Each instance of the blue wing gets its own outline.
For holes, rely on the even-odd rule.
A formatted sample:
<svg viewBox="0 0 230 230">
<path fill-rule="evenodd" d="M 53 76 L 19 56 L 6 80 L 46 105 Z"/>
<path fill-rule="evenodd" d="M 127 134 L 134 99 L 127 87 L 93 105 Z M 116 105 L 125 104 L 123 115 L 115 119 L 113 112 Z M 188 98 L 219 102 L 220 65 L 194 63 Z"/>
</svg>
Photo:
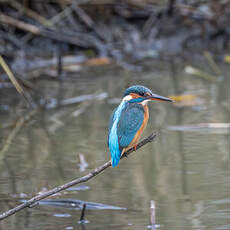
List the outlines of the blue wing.
<svg viewBox="0 0 230 230">
<path fill-rule="evenodd" d="M 113 167 L 117 166 L 120 160 L 121 152 L 122 152 L 122 148 L 120 148 L 118 139 L 117 130 L 117 125 L 121 115 L 122 111 L 125 107 L 126 106 L 126 102 L 122 102 L 114 111 L 111 117 L 110 122 L 109 132 L 108 139 L 108 143 L 109 149 L 111 154 L 112 164 Z"/>
<path fill-rule="evenodd" d="M 137 132 L 140 128 L 143 122 L 144 118 L 144 110 L 142 106 L 142 105 L 134 103 L 133 103 L 131 104 L 130 104 L 122 111 L 121 116 L 118 123 L 117 132 L 119 144 L 119 146 L 122 150 L 125 146 L 126 148 L 131 142 L 135 136 Z"/>
</svg>

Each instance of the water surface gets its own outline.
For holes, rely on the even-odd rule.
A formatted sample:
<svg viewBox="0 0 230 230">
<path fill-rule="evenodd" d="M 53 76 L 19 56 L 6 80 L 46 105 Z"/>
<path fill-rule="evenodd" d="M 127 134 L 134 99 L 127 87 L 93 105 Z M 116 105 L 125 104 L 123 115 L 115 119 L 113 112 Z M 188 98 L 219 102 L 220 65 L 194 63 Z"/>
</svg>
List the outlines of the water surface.
<svg viewBox="0 0 230 230">
<path fill-rule="evenodd" d="M 132 73 L 113 67 L 101 70 L 91 69 L 79 75 L 67 75 L 62 86 L 57 83 L 46 81 L 38 81 L 37 86 L 46 99 L 61 98 L 69 98 L 87 94 L 99 94 L 104 92 L 108 94 L 108 98 L 87 101 L 82 103 L 50 110 L 39 112 L 23 125 L 5 152 L 1 152 L 0 161 L 0 186 L 1 212 L 15 206 L 19 198 L 27 199 L 39 192 L 67 182 L 85 174 L 90 170 L 102 164 L 109 159 L 108 149 L 106 145 L 109 117 L 126 87 L 133 84 L 142 84 L 149 87 L 154 92 L 164 96 L 188 93 L 197 96 L 199 102 L 189 106 L 177 106 L 166 103 L 151 103 L 149 124 L 145 131 L 144 137 L 155 130 L 161 131 L 153 143 L 148 144 L 126 159 L 122 160 L 117 168 L 110 168 L 85 184 L 89 189 L 64 192 L 52 198 L 62 199 L 66 198 L 100 203 L 127 208 L 127 210 L 86 210 L 86 218 L 89 223 L 82 225 L 78 223 L 81 211 L 43 205 L 25 210 L 3 221 L 0 225 L 2 229 L 83 229 L 90 230 L 98 229 L 102 230 L 109 229 L 133 230 L 146 229 L 149 222 L 149 208 L 151 199 L 156 202 L 156 220 L 161 230 L 182 229 L 230 229 L 230 162 L 229 155 L 230 143 L 229 132 L 203 132 L 199 130 L 192 132 L 169 130 L 169 126 L 206 123 L 230 123 L 229 101 L 230 93 L 228 86 L 230 82 L 227 75 L 228 66 L 221 66 L 225 80 L 215 83 L 184 74 L 183 64 L 170 64 L 163 62 L 154 62 L 142 72 Z M 18 102 L 17 94 L 11 90 L 1 92 L 1 105 L 8 100 L 4 95 L 12 95 L 9 105 L 9 110 L 1 110 L 0 121 L 2 127 L 7 124 L 12 123 L 18 112 L 15 106 Z M 11 128 L 1 128 L 1 147 L 3 147 L 7 137 L 13 129 Z M 89 167 L 82 173 L 79 168 L 79 154 L 83 155 Z M 62 92 L 60 97 L 60 87 Z"/>
</svg>

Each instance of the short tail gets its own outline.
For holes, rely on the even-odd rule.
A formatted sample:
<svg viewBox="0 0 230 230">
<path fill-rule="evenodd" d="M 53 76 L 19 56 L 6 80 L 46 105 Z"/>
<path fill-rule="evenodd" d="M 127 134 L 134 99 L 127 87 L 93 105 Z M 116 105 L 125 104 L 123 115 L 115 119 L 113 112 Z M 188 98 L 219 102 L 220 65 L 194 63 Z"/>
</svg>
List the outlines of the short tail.
<svg viewBox="0 0 230 230">
<path fill-rule="evenodd" d="M 112 163 L 112 167 L 116 167 L 118 164 L 120 160 L 120 156 L 119 158 L 115 157 L 112 157 L 111 159 Z"/>
<path fill-rule="evenodd" d="M 123 149 L 117 149 L 117 150 L 112 152 L 111 155 L 112 167 L 115 167 L 119 164 L 121 156 L 122 156 Z"/>
</svg>

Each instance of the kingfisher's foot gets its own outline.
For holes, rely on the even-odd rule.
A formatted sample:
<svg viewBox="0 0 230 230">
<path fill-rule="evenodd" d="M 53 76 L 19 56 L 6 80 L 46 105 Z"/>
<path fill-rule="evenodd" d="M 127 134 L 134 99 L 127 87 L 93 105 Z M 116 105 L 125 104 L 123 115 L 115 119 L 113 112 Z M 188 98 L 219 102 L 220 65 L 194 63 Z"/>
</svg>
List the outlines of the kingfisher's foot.
<svg viewBox="0 0 230 230">
<path fill-rule="evenodd" d="M 135 152 L 137 149 L 137 145 L 133 145 L 135 146 L 133 147 Z"/>
<path fill-rule="evenodd" d="M 124 152 L 124 155 L 127 159 L 128 157 L 128 156 L 126 152 Z"/>
</svg>

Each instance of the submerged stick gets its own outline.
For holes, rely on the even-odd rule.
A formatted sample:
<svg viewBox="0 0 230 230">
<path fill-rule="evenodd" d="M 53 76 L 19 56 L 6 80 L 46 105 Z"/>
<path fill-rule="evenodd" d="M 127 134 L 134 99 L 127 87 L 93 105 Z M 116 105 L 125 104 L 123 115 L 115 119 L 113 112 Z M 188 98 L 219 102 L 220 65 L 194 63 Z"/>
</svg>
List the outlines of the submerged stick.
<svg viewBox="0 0 230 230">
<path fill-rule="evenodd" d="M 152 199 L 150 202 L 150 226 L 155 227 L 156 222 L 156 218 L 155 215 L 156 217 L 155 212 L 155 203 Z"/>
<path fill-rule="evenodd" d="M 5 212 L 0 215 L 0 221 L 28 207 L 33 207 L 37 202 L 50 196 L 66 189 L 73 186 L 87 181 L 99 174 L 112 165 L 110 160 L 102 165 L 94 169 L 84 176 L 71 181 L 63 185 L 54 188 L 48 191 L 36 196 L 17 206 Z M 151 135 L 141 141 L 136 147 L 137 150 L 146 144 L 153 141 L 157 134 L 158 133 L 152 133 Z M 131 148 L 126 152 L 126 156 L 135 151 L 135 148 Z M 123 159 L 123 158 L 124 157 L 120 158 Z"/>
<path fill-rule="evenodd" d="M 81 215 L 80 218 L 80 222 L 83 223 L 85 219 L 85 213 L 86 207 L 86 203 L 84 203 L 82 209 Z"/>
</svg>

